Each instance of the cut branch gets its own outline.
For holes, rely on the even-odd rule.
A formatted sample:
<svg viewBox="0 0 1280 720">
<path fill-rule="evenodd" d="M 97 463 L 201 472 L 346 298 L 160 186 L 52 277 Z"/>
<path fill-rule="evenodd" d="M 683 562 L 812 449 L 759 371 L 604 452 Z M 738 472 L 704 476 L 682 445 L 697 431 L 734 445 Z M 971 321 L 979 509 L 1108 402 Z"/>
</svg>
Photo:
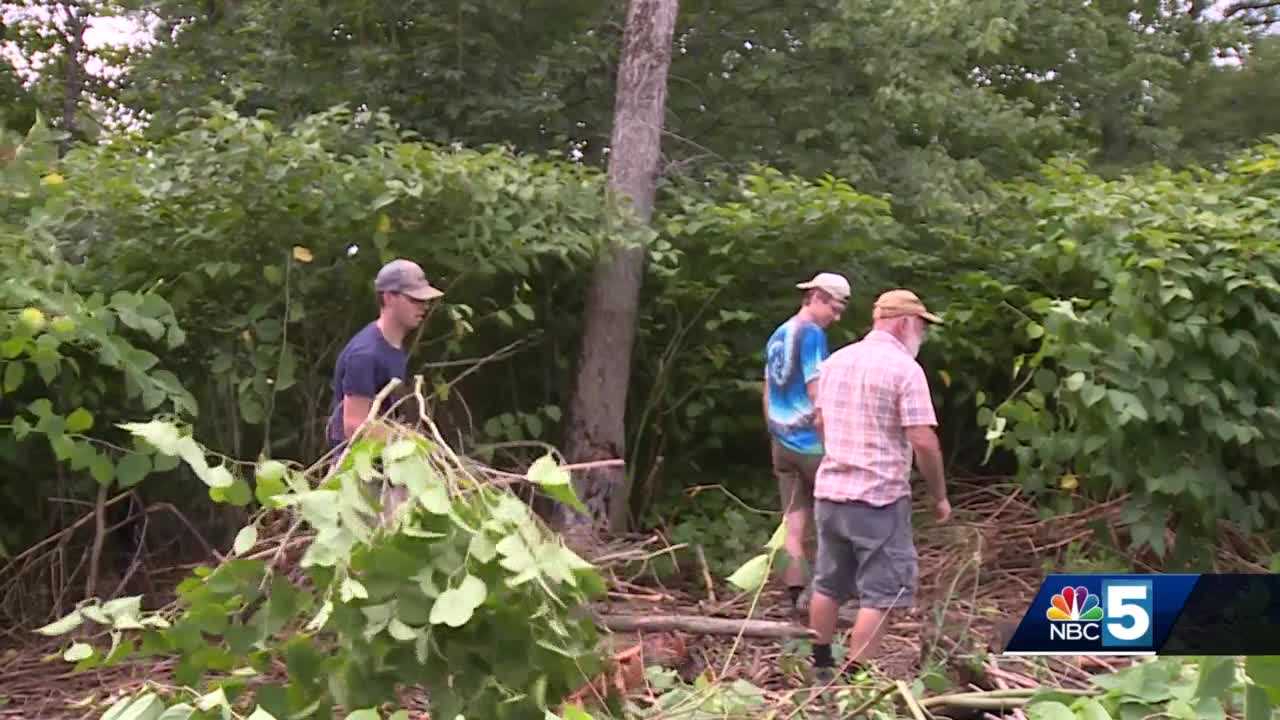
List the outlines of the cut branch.
<svg viewBox="0 0 1280 720">
<path fill-rule="evenodd" d="M 652 615 L 640 616 L 599 614 L 595 616 L 599 624 L 615 632 L 643 631 L 648 632 L 685 632 L 694 634 L 735 636 L 740 634 L 746 637 L 782 639 L 816 637 L 816 633 L 807 627 L 782 622 L 759 620 L 742 620 L 730 618 L 712 618 L 689 615 Z"/>
</svg>

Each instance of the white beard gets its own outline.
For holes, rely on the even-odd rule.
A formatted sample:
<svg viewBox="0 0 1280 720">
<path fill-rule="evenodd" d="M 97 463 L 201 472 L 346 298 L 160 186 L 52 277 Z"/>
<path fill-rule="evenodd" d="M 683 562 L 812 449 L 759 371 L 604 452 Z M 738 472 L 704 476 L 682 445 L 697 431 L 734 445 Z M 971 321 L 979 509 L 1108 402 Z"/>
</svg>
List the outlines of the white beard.
<svg viewBox="0 0 1280 720">
<path fill-rule="evenodd" d="M 918 357 L 918 354 L 923 342 L 923 337 L 917 336 L 909 339 L 905 344 L 913 359 Z"/>
</svg>

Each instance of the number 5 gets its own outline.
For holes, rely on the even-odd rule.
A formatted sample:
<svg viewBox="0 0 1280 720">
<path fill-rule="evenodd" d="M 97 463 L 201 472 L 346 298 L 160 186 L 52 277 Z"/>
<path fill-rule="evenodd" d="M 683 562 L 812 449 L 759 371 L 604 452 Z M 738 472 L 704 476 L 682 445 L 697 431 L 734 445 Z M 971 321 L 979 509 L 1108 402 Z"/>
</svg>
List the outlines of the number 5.
<svg viewBox="0 0 1280 720">
<path fill-rule="evenodd" d="M 1106 589 L 1106 615 L 1108 619 L 1127 620 L 1128 622 L 1107 622 L 1107 628 L 1109 633 L 1118 640 L 1129 642 L 1137 640 L 1145 636 L 1150 631 L 1151 619 L 1146 607 L 1150 605 L 1150 584 L 1115 584 Z"/>
</svg>

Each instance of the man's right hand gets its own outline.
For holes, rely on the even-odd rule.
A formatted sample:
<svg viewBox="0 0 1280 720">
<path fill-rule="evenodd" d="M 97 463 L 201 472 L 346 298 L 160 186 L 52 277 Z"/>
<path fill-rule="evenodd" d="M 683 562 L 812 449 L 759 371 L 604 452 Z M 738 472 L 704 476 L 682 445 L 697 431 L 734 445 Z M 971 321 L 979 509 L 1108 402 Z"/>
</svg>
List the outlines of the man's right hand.
<svg viewBox="0 0 1280 720">
<path fill-rule="evenodd" d="M 945 498 L 936 502 L 934 508 L 935 519 L 940 523 L 945 523 L 951 517 L 951 506 L 948 499 Z"/>
</svg>

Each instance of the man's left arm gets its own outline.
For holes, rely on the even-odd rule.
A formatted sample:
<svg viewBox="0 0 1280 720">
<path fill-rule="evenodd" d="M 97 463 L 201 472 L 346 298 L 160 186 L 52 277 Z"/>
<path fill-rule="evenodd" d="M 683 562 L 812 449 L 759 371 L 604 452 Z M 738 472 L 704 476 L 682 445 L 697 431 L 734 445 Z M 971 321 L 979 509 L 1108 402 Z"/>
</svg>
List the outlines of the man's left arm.
<svg viewBox="0 0 1280 720">
<path fill-rule="evenodd" d="M 927 483 L 930 495 L 935 504 L 935 513 L 940 521 L 945 521 L 950 514 L 950 508 L 945 481 L 945 469 L 940 444 L 935 431 L 937 421 L 927 380 L 922 369 L 917 366 L 904 385 L 899 398 L 899 414 L 908 440 L 914 452 L 916 463 Z"/>
</svg>

